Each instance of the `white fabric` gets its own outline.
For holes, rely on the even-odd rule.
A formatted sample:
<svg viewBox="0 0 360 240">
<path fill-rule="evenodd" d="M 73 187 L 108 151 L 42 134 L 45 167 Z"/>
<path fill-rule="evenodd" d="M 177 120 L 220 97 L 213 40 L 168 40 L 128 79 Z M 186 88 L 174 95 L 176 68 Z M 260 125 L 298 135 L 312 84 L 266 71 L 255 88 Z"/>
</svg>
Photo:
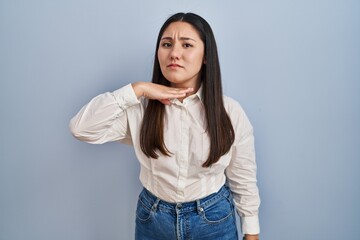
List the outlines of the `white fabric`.
<svg viewBox="0 0 360 240">
<path fill-rule="evenodd" d="M 253 129 L 241 106 L 231 98 L 224 97 L 224 106 L 231 119 L 235 132 L 235 141 L 228 154 L 222 156 L 218 162 L 208 169 L 201 166 L 207 158 L 209 150 L 209 138 L 206 130 L 206 121 L 204 108 L 201 99 L 201 87 L 197 93 L 186 98 L 181 102 L 175 98 L 170 106 L 166 105 L 165 112 L 164 140 L 167 148 L 172 153 L 170 157 L 162 155 L 157 159 L 151 159 L 145 156 L 141 150 L 139 142 L 139 134 L 144 112 L 144 99 L 137 99 L 131 84 L 129 84 L 111 93 L 105 93 L 97 96 L 84 106 L 70 122 L 70 128 L 74 136 L 79 140 L 95 144 L 99 144 L 111 141 L 117 141 L 133 145 L 141 166 L 140 179 L 144 187 L 161 199 L 170 202 L 187 202 L 202 198 L 216 192 L 222 187 L 226 180 L 233 194 L 236 207 L 241 219 L 243 233 L 254 234 L 259 233 L 258 209 L 260 204 L 260 200 L 257 187 Z"/>
</svg>

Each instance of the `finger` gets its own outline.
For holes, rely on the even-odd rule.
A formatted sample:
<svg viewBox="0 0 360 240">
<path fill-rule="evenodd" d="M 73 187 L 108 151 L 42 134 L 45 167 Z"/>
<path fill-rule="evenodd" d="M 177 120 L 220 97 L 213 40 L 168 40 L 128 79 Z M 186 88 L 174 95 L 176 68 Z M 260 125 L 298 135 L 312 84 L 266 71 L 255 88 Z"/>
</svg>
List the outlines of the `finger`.
<svg viewBox="0 0 360 240">
<path fill-rule="evenodd" d="M 186 93 L 175 93 L 171 94 L 166 94 L 161 97 L 161 99 L 171 99 L 182 98 L 186 97 Z"/>
<path fill-rule="evenodd" d="M 168 99 L 160 99 L 159 101 L 164 104 L 167 105 L 171 105 L 171 101 Z"/>
</svg>

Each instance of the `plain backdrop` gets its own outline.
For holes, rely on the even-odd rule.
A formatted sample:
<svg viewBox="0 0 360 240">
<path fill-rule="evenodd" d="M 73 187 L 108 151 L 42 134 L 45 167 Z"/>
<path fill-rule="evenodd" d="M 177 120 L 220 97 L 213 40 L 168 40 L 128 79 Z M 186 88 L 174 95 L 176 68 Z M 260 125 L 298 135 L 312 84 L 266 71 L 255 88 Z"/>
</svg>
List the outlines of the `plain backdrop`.
<svg viewBox="0 0 360 240">
<path fill-rule="evenodd" d="M 360 147 L 360 2 L 355 0 L 255 0 L 221 1 L 199 0 L 187 1 L 53 0 L 0 0 L 0 222 L 0 240 L 131 240 L 134 235 L 135 207 L 141 185 L 138 179 L 139 165 L 131 147 L 115 143 L 92 145 L 74 139 L 68 129 L 69 121 L 85 103 L 98 94 L 116 89 L 128 83 L 138 81 L 150 81 L 156 38 L 161 25 L 171 14 L 181 11 L 198 13 L 210 23 L 216 36 L 222 69 L 224 93 L 239 101 L 247 113 L 255 129 L 258 170 L 258 181 L 262 202 L 260 212 L 261 240 L 321 240 L 360 239 Z"/>
</svg>

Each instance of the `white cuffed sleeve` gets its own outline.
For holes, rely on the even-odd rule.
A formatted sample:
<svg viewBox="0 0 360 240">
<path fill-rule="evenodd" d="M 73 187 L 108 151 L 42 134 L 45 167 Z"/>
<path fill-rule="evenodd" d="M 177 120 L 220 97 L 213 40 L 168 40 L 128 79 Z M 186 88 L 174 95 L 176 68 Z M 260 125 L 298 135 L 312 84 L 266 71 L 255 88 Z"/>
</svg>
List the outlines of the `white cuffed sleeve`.
<svg viewBox="0 0 360 240">
<path fill-rule="evenodd" d="M 241 217 L 240 217 L 242 233 L 245 234 L 259 234 L 260 232 L 259 224 L 259 220 L 258 215 L 254 215 L 256 216 L 251 216 L 245 217 L 247 216 Z"/>
</svg>

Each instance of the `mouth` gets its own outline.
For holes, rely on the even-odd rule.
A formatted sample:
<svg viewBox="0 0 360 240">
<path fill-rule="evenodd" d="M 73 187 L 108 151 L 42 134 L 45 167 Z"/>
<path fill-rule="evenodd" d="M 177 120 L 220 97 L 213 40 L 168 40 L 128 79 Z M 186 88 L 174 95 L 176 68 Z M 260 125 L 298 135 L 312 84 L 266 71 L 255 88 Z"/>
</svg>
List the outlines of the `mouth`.
<svg viewBox="0 0 360 240">
<path fill-rule="evenodd" d="M 183 68 L 183 66 L 180 66 L 182 65 L 172 63 L 172 64 L 167 65 L 168 68 Z"/>
</svg>

